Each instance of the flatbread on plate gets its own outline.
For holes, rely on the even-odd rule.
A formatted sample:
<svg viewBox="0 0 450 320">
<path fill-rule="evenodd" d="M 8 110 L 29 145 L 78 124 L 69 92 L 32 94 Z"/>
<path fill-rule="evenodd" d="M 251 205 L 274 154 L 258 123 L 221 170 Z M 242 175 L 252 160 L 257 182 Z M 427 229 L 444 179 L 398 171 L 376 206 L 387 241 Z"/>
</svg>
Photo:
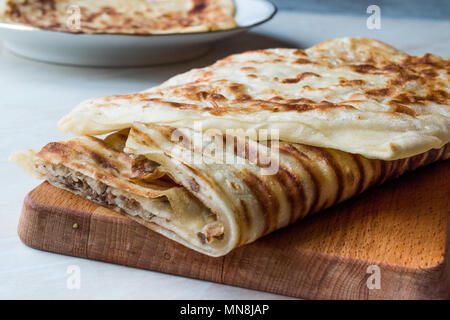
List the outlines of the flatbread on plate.
<svg viewBox="0 0 450 320">
<path fill-rule="evenodd" d="M 29 25 L 43 29 L 80 33 L 109 33 L 132 34 L 160 34 L 198 32 L 204 32 L 234 28 L 238 26 L 234 20 L 235 8 L 233 0 L 87 0 L 52 0 L 48 1 L 32 0 L 0 0 L 0 18 L 5 21 Z"/>
</svg>

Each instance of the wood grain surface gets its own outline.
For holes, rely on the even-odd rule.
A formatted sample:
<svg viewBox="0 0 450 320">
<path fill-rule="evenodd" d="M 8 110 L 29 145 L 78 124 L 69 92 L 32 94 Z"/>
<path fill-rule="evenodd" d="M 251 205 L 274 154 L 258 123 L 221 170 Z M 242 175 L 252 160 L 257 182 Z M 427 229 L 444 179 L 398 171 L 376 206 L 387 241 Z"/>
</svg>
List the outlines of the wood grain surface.
<svg viewBox="0 0 450 320">
<path fill-rule="evenodd" d="M 211 258 L 195 252 L 167 239 L 119 214 L 70 193 L 43 183 L 26 196 L 18 228 L 19 236 L 24 243 L 34 248 L 69 255 L 162 272 L 301 298 L 318 299 L 446 299 L 450 298 L 449 229 L 450 203 L 450 160 L 413 172 L 287 228 L 280 230 L 249 245 L 244 246 L 221 258 Z M 381 285 L 379 289 L 368 289 L 367 282 L 370 275 L 367 268 L 373 265 L 380 267 Z"/>
</svg>

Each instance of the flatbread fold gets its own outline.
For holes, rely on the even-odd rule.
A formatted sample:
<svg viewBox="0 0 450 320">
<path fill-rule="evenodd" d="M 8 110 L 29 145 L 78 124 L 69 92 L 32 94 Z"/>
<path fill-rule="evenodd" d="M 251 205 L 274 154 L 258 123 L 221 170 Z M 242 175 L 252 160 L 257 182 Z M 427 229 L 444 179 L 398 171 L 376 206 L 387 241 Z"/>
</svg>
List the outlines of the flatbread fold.
<svg viewBox="0 0 450 320">
<path fill-rule="evenodd" d="M 384 43 L 374 40 L 358 38 L 342 38 L 321 43 L 305 50 L 295 49 L 274 49 L 253 51 L 230 56 L 206 68 L 198 69 L 176 76 L 161 85 L 143 92 L 129 95 L 101 97 L 85 101 L 59 122 L 60 131 L 78 134 L 101 134 L 127 128 L 135 121 L 193 128 L 196 123 L 204 130 L 211 128 L 218 129 L 224 133 L 229 129 L 277 129 L 283 141 L 336 149 L 377 159 L 392 160 L 413 156 L 435 148 L 440 148 L 450 141 L 450 60 L 430 54 L 416 57 L 407 55 Z"/>
<path fill-rule="evenodd" d="M 252 242 L 265 235 L 417 168 L 450 158 L 450 60 L 429 54 L 417 57 L 410 56 L 376 40 L 356 38 L 344 38 L 327 41 L 308 49 L 274 49 L 253 51 L 228 57 L 209 67 L 193 70 L 175 77 L 157 87 L 135 94 L 95 98 L 82 103 L 58 123 L 61 131 L 74 133 L 80 136 L 63 141 L 49 144 L 39 151 L 29 150 L 13 154 L 11 158 L 28 172 L 55 185 L 115 210 L 159 233 L 201 253 L 212 256 L 222 256 L 239 246 Z M 103 140 L 90 135 L 111 134 Z"/>
<path fill-rule="evenodd" d="M 265 235 L 314 213 L 329 207 L 408 171 L 450 157 L 450 145 L 409 158 L 393 161 L 375 160 L 336 150 L 282 142 L 267 145 L 242 139 L 246 152 L 238 155 L 235 148 L 223 148 L 223 161 L 216 158 L 211 161 L 193 161 L 197 155 L 210 158 L 209 147 L 226 138 L 219 134 L 215 136 L 202 136 L 201 142 L 191 138 L 196 134 L 192 130 L 147 124 L 135 123 L 129 133 L 113 134 L 104 141 L 93 137 L 80 137 L 61 142 L 49 144 L 39 151 L 27 151 L 14 154 L 11 159 L 39 178 L 45 179 L 52 184 L 125 214 L 134 220 L 163 235 L 199 252 L 212 256 L 222 256 L 239 246 L 252 242 Z M 263 170 L 267 167 L 249 159 L 252 150 L 258 153 L 266 149 L 271 149 L 267 156 L 277 155 L 278 169 L 275 174 L 266 175 Z M 230 156 L 237 160 L 229 163 L 224 160 Z M 191 142 L 187 147 L 186 140 Z"/>
<path fill-rule="evenodd" d="M 94 0 L 52 0 L 48 1 L 34 0 L 0 0 L 0 18 L 5 21 L 29 25 L 43 29 L 80 33 L 115 33 L 138 34 L 156 34 L 202 32 L 235 28 L 237 25 L 234 19 L 235 9 L 233 0 Z"/>
</svg>

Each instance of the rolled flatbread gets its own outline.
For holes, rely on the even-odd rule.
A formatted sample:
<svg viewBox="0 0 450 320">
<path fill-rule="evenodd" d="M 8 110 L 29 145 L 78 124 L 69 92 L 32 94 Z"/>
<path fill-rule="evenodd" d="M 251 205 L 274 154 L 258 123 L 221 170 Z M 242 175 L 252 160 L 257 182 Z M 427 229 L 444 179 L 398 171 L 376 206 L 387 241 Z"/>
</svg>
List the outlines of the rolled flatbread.
<svg viewBox="0 0 450 320">
<path fill-rule="evenodd" d="M 234 17 L 235 9 L 233 0 L 94 0 L 53 0 L 49 1 L 35 0 L 1 0 L 0 5 L 0 18 L 4 21 L 29 25 L 43 29 L 82 33 L 116 33 L 139 34 L 155 34 L 203 32 L 233 28 L 237 27 Z"/>
<path fill-rule="evenodd" d="M 239 246 L 249 243 L 267 234 L 416 168 L 450 157 L 450 107 L 449 80 L 450 60 L 429 54 L 417 57 L 410 56 L 376 40 L 356 38 L 345 38 L 327 41 L 307 49 L 274 49 L 253 51 L 228 57 L 207 68 L 194 70 L 175 77 L 160 86 L 136 94 L 96 98 L 85 101 L 59 122 L 59 129 L 81 136 L 61 142 L 49 144 L 39 151 L 25 151 L 13 155 L 12 159 L 39 178 L 130 216 L 134 220 L 194 250 L 212 256 L 222 256 Z M 104 140 L 90 136 L 113 133 Z"/>
<path fill-rule="evenodd" d="M 408 171 L 450 157 L 450 145 L 412 157 L 393 161 L 376 160 L 336 150 L 283 142 L 272 141 L 265 143 L 234 136 L 225 136 L 220 133 L 202 134 L 189 129 L 139 123 L 135 123 L 130 131 L 116 133 L 103 140 L 86 136 L 49 144 L 39 151 L 27 151 L 14 154 L 11 159 L 37 177 L 48 181 L 54 185 L 127 215 L 134 220 L 163 235 L 201 253 L 212 256 L 223 256 L 238 246 L 246 244 L 309 215 L 329 207 Z"/>
</svg>

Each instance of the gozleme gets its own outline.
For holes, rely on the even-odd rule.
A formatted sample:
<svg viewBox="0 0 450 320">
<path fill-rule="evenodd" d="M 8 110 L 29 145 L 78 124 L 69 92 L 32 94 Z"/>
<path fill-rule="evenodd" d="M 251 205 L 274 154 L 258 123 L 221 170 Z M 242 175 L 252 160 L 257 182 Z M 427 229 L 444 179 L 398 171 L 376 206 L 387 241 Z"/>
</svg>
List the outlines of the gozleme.
<svg viewBox="0 0 450 320">
<path fill-rule="evenodd" d="M 0 18 L 5 21 L 24 24 L 44 29 L 71 32 L 94 33 L 156 34 L 200 32 L 228 29 L 237 27 L 234 17 L 235 9 L 233 0 L 94 0 L 51 0 L 47 1 L 37 0 L 0 0 Z"/>
</svg>

